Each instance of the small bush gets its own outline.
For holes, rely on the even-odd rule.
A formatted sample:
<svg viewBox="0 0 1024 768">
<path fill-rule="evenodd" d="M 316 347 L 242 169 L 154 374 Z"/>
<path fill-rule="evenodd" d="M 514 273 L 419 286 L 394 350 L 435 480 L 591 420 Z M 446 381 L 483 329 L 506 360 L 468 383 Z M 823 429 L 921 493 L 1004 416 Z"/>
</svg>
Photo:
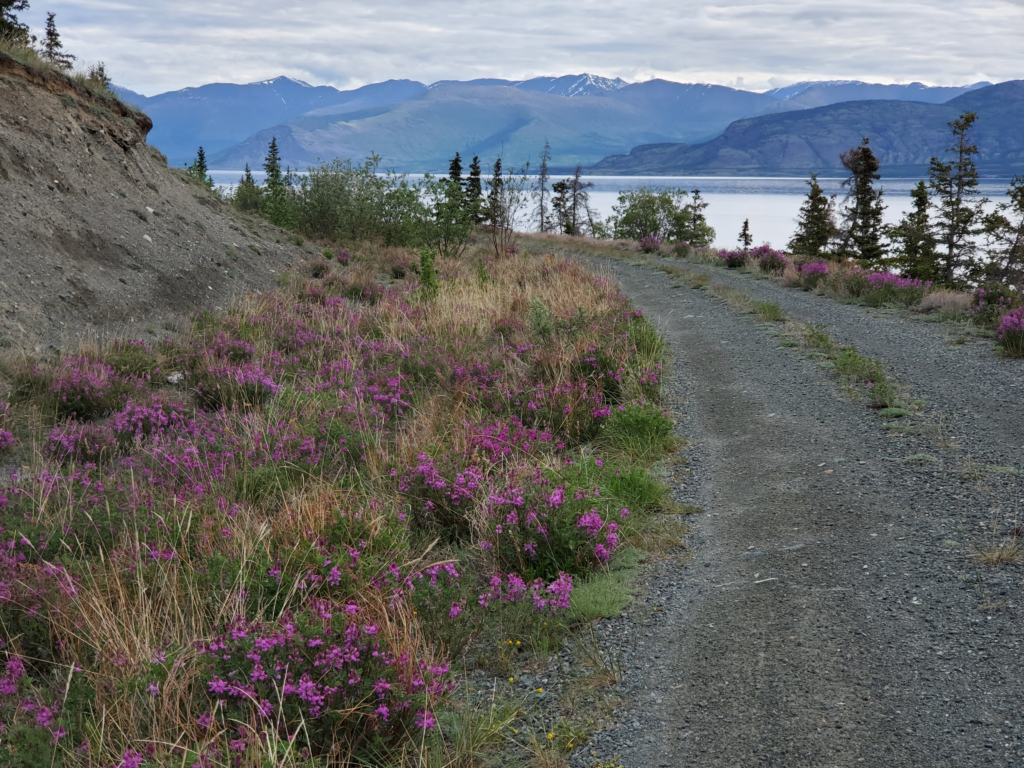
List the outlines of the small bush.
<svg viewBox="0 0 1024 768">
<path fill-rule="evenodd" d="M 757 247 L 750 250 L 749 258 L 756 260 L 759 269 L 762 273 L 771 274 L 778 276 L 782 275 L 788 262 L 785 256 L 784 252 L 773 249 L 766 244 Z"/>
<path fill-rule="evenodd" d="M 727 268 L 734 269 L 743 267 L 746 263 L 749 255 L 749 251 L 737 249 L 737 250 L 719 251 L 719 257 Z"/>
<path fill-rule="evenodd" d="M 917 279 L 904 277 L 888 272 L 873 272 L 866 276 L 867 288 L 863 295 L 864 301 L 868 306 L 877 307 L 890 303 L 895 303 L 908 307 L 919 303 L 933 283 Z"/>
<path fill-rule="evenodd" d="M 672 249 L 673 255 L 678 258 L 686 258 L 690 256 L 691 252 L 691 248 L 690 244 L 684 241 L 682 241 L 675 244 Z"/>
<path fill-rule="evenodd" d="M 637 246 L 637 251 L 644 253 L 654 253 L 660 250 L 660 239 L 654 235 L 647 235 L 639 239 Z"/>
<path fill-rule="evenodd" d="M 93 420 L 107 414 L 114 408 L 123 389 L 113 368 L 109 364 L 95 362 L 91 358 L 68 356 L 60 359 L 57 364 L 46 370 L 29 363 L 15 374 L 12 402 L 34 402 L 45 416 L 59 419 L 76 418 L 83 421 Z"/>
<path fill-rule="evenodd" d="M 818 283 L 830 273 L 829 265 L 825 262 L 808 262 L 798 266 L 801 287 L 806 291 L 810 291 L 817 287 Z"/>
<path fill-rule="evenodd" d="M 980 287 L 974 291 L 971 304 L 968 313 L 974 322 L 988 326 L 994 326 L 998 325 L 1003 314 L 1011 309 L 1015 302 L 1015 294 L 1010 288 L 1001 284 L 996 283 Z"/>
</svg>

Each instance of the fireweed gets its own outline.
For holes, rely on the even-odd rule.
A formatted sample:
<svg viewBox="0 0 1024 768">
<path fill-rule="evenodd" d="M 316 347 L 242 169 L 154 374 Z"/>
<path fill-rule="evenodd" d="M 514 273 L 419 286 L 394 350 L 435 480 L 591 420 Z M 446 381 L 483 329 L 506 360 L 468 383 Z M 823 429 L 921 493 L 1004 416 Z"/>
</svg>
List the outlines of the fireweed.
<svg viewBox="0 0 1024 768">
<path fill-rule="evenodd" d="M 1015 295 L 1008 287 L 998 284 L 992 284 L 978 288 L 974 291 L 971 306 L 967 314 L 976 322 L 990 327 L 999 326 L 1002 316 L 1014 306 Z"/>
<path fill-rule="evenodd" d="M 767 274 L 771 274 L 781 276 L 789 262 L 785 256 L 784 252 L 773 249 L 767 244 L 750 249 L 749 254 L 749 258 L 756 260 L 760 271 Z"/>
<path fill-rule="evenodd" d="M 637 246 L 637 251 L 644 253 L 654 253 L 659 251 L 661 243 L 659 238 L 654 235 L 647 235 L 639 239 Z"/>
<path fill-rule="evenodd" d="M 1024 306 L 1007 312 L 1002 316 L 997 332 L 999 344 L 1007 355 L 1013 357 L 1024 357 Z"/>
<path fill-rule="evenodd" d="M 529 256 L 489 263 L 486 284 L 463 262 L 438 260 L 440 292 L 427 296 L 413 279 L 353 292 L 366 278 L 412 261 L 406 250 L 369 248 L 344 266 L 334 259 L 319 279 L 292 278 L 279 293 L 245 298 L 223 314 L 203 313 L 180 341 L 121 343 L 103 355 L 63 358 L 53 365 L 29 364 L 15 379 L 16 398 L 49 408 L 33 433 L 18 437 L 43 447 L 30 469 L 13 474 L 0 495 L 0 718 L 4 749 L 14 749 L 27 765 L 133 766 L 170 761 L 201 766 L 258 764 L 286 745 L 313 759 L 336 760 L 339 754 L 382 754 L 436 726 L 434 715 L 452 685 L 451 661 L 509 608 L 549 614 L 566 610 L 574 581 L 601 567 L 661 496 L 643 470 L 580 452 L 613 414 L 652 403 L 659 393 L 663 349 L 647 322 L 609 282 L 562 258 Z M 546 311 L 543 334 L 528 321 L 534 304 Z"/>
<path fill-rule="evenodd" d="M 742 249 L 726 250 L 719 251 L 719 257 L 727 268 L 742 268 L 746 263 L 750 255 L 749 251 Z"/>
</svg>

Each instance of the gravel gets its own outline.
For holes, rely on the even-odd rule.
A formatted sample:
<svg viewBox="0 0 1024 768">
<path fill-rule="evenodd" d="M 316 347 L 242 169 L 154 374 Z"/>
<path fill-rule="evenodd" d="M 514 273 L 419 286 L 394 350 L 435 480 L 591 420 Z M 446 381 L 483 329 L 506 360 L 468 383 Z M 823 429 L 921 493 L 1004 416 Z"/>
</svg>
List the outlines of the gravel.
<svg viewBox="0 0 1024 768">
<path fill-rule="evenodd" d="M 637 600 L 621 617 L 600 622 L 595 631 L 623 669 L 618 710 L 571 760 L 586 767 L 619 755 L 624 766 L 1003 766 L 1024 764 L 1024 682 L 1021 675 L 1021 567 L 982 567 L 973 556 L 978 549 L 1002 540 L 1018 522 L 1024 477 L 1002 467 L 1022 468 L 1024 362 L 996 359 L 988 341 L 952 346 L 948 328 L 836 302 L 724 270 L 695 267 L 759 300 L 778 302 L 793 319 L 822 324 L 836 340 L 882 360 L 926 404 L 927 422 L 942 425 L 942 433 L 907 434 L 881 429 L 883 420 L 863 404 L 846 399 L 820 364 L 778 343 L 777 328 L 736 312 L 703 291 L 673 287 L 665 274 L 619 262 L 599 262 L 665 335 L 674 357 L 667 396 L 687 440 L 687 477 L 672 490 L 677 500 L 702 506 L 705 512 L 692 518 L 687 553 L 649 564 Z"/>
</svg>

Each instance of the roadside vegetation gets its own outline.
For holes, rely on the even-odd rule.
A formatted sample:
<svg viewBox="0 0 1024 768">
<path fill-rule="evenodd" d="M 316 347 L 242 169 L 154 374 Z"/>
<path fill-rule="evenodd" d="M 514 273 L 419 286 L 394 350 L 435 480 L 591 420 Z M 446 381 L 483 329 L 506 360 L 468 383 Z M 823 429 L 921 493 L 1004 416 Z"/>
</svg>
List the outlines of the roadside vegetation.
<svg viewBox="0 0 1024 768">
<path fill-rule="evenodd" d="M 3 452 L 16 471 L 0 497 L 0 633 L 0 716 L 5 728 L 2 753 L 19 765 L 308 765 L 477 764 L 458 734 L 477 728 L 509 760 L 530 758 L 511 738 L 516 706 L 501 717 L 459 701 L 460 672 L 483 665 L 510 676 L 535 653 L 559 647 L 573 623 L 620 610 L 625 595 L 619 556 L 643 541 L 665 501 L 664 489 L 644 468 L 673 447 L 672 424 L 658 405 L 664 344 L 653 328 L 610 283 L 557 256 L 494 257 L 489 243 L 475 243 L 459 258 L 436 258 L 436 289 L 424 290 L 420 252 L 381 245 L 336 250 L 286 277 L 279 292 L 241 299 L 224 314 L 201 313 L 181 339 L 156 345 L 124 340 L 45 363 L 26 358 L 6 362 L 9 402 L 2 404 Z"/>
</svg>

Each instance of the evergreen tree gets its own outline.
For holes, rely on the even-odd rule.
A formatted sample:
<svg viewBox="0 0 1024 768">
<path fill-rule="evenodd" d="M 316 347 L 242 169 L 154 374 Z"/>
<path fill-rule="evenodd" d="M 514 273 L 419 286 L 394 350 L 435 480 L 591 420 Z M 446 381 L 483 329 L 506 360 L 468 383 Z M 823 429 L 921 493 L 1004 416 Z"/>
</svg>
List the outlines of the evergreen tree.
<svg viewBox="0 0 1024 768">
<path fill-rule="evenodd" d="M 957 120 L 947 123 L 953 134 L 954 144 L 945 151 L 954 155 L 948 163 L 932 157 L 929 168 L 929 185 L 935 195 L 937 212 L 934 221 L 935 234 L 939 250 L 940 280 L 947 285 L 961 284 L 978 271 L 980 266 L 975 257 L 977 246 L 973 237 L 979 233 L 986 198 L 975 198 L 978 188 L 978 173 L 974 160 L 978 147 L 971 143 L 968 134 L 978 116 L 972 112 L 964 112 Z"/>
<path fill-rule="evenodd" d="M 985 217 L 984 228 L 989 247 L 988 256 L 983 275 L 987 280 L 1020 286 L 1024 285 L 1024 176 L 1019 176 L 1013 179 L 1007 193 L 1010 201 L 1000 203 L 993 212 Z"/>
<path fill-rule="evenodd" d="M 837 232 L 834 217 L 835 198 L 825 195 L 817 181 L 817 174 L 812 173 L 808 182 L 809 190 L 807 198 L 801 207 L 797 223 L 797 231 L 787 246 L 793 252 L 815 257 L 820 257 L 826 254 L 830 242 Z"/>
<path fill-rule="evenodd" d="M 201 184 L 212 190 L 214 186 L 213 178 L 208 175 L 208 169 L 204 149 L 200 146 L 195 160 L 191 166 L 187 169 L 187 174 L 196 181 Z"/>
<path fill-rule="evenodd" d="M 498 213 L 500 205 L 501 189 L 503 182 L 501 157 L 496 159 L 493 168 L 492 177 L 489 183 L 489 187 L 487 207 L 487 220 L 493 225 L 499 216 Z"/>
<path fill-rule="evenodd" d="M 714 240 L 716 234 L 714 229 L 708 224 L 704 212 L 709 205 L 702 197 L 699 189 L 693 189 L 691 201 L 684 206 L 685 221 L 676 227 L 675 238 L 691 245 L 700 247 L 710 245 Z"/>
<path fill-rule="evenodd" d="M 104 62 L 98 62 L 89 68 L 86 79 L 88 85 L 95 90 L 104 91 L 109 90 L 112 83 L 111 77 L 107 74 Z"/>
<path fill-rule="evenodd" d="M 551 228 L 551 214 L 549 210 L 548 197 L 551 193 L 548 189 L 549 178 L 549 162 L 551 158 L 550 143 L 546 140 L 540 157 L 541 161 L 537 181 L 534 187 L 533 194 L 537 204 L 534 213 L 538 226 L 538 231 L 542 233 L 548 232 Z"/>
<path fill-rule="evenodd" d="M 848 188 L 844 220 L 839 248 L 839 255 L 857 259 L 863 267 L 880 267 L 886 254 L 882 243 L 883 227 L 882 214 L 884 209 L 881 190 L 874 190 L 873 182 L 879 179 L 880 163 L 869 147 L 869 139 L 864 137 L 861 145 L 841 154 L 840 159 L 851 175 L 842 184 Z"/>
<path fill-rule="evenodd" d="M 292 223 L 291 207 L 285 178 L 282 173 L 279 149 L 276 140 L 273 136 L 263 166 L 266 173 L 266 187 L 263 193 L 261 209 L 276 226 L 287 229 Z"/>
<path fill-rule="evenodd" d="M 565 179 L 552 184 L 552 215 L 557 225 L 557 230 L 563 234 L 571 234 L 570 216 L 569 212 L 570 204 L 569 196 L 570 180 Z"/>
<path fill-rule="evenodd" d="M 71 70 L 75 56 L 63 51 L 63 46 L 55 22 L 55 13 L 47 12 L 45 36 L 43 51 L 43 58 L 57 66 L 57 68 L 66 71 Z"/>
<path fill-rule="evenodd" d="M 474 156 L 470 167 L 470 173 L 465 186 L 465 202 L 467 210 L 471 212 L 474 224 L 478 224 L 482 222 L 483 218 L 482 210 L 483 200 L 483 193 L 481 173 L 481 168 L 478 156 Z"/>
<path fill-rule="evenodd" d="M 594 186 L 593 182 L 582 182 L 582 166 L 578 164 L 571 179 L 565 180 L 567 186 L 568 204 L 565 212 L 567 217 L 564 230 L 566 234 L 579 236 L 592 235 L 597 229 L 599 223 L 595 214 L 589 203 L 589 190 Z"/>
<path fill-rule="evenodd" d="M 911 192 L 912 210 L 906 213 L 897 225 L 889 229 L 888 236 L 894 248 L 894 266 L 905 276 L 934 282 L 939 279 L 938 268 L 936 261 L 935 239 L 932 233 L 929 218 L 929 195 L 924 181 L 920 181 Z"/>
<path fill-rule="evenodd" d="M 30 40 L 29 30 L 28 26 L 18 21 L 17 13 L 28 10 L 30 6 L 28 0 L 0 0 L 0 37 L 5 37 L 16 43 L 27 44 Z"/>
<path fill-rule="evenodd" d="M 449 179 L 460 187 L 460 189 L 464 188 L 464 183 L 462 175 L 462 164 L 460 154 L 458 151 L 450 162 Z"/>
<path fill-rule="evenodd" d="M 260 209 L 261 195 L 261 190 L 257 185 L 252 175 L 248 164 L 246 163 L 243 177 L 239 181 L 234 197 L 233 201 L 237 209 L 244 211 L 253 211 Z"/>
<path fill-rule="evenodd" d="M 743 247 L 744 249 L 748 249 L 752 245 L 753 239 L 750 230 L 749 223 L 749 219 L 745 219 L 739 236 L 738 241 Z"/>
</svg>

